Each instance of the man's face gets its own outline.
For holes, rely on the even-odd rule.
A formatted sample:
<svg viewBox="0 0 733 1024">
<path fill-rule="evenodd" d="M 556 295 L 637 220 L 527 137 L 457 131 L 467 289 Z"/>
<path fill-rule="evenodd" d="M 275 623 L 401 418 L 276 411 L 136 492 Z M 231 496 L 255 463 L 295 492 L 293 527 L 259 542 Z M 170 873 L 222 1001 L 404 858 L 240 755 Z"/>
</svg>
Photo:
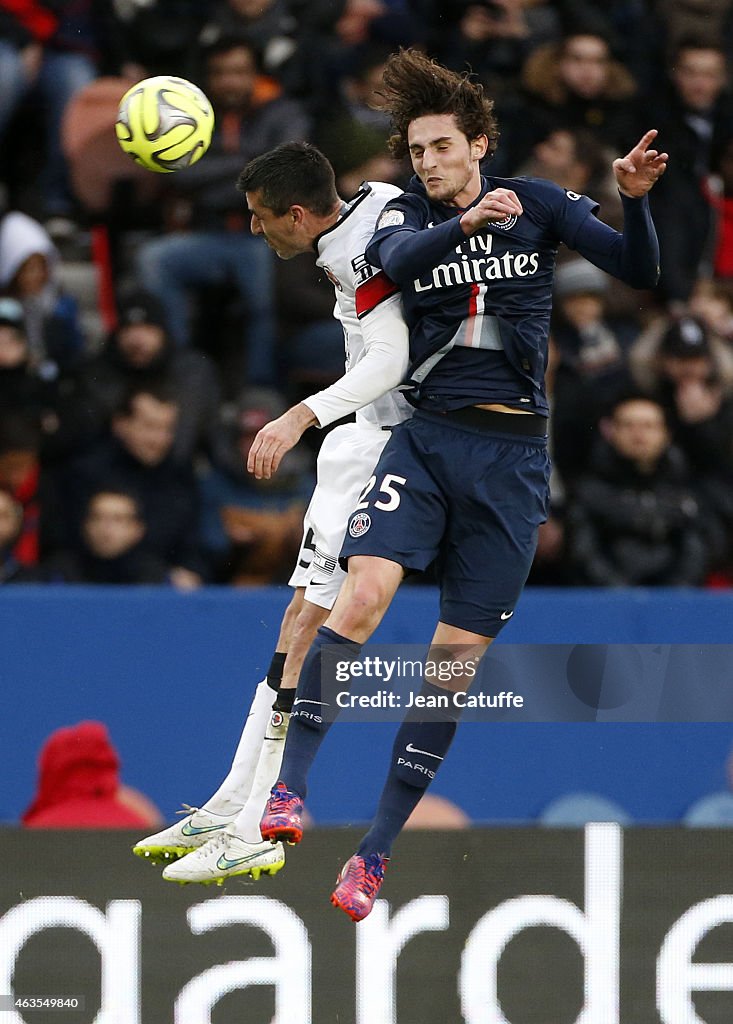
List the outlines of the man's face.
<svg viewBox="0 0 733 1024">
<path fill-rule="evenodd" d="M 141 541 L 145 531 L 134 501 L 122 494 L 104 493 L 97 495 L 91 503 L 83 527 L 84 536 L 88 547 L 95 556 L 106 559 L 117 558 L 129 551 Z"/>
<path fill-rule="evenodd" d="M 22 511 L 20 506 L 7 491 L 0 490 L 0 550 L 14 542 L 18 535 L 22 519 Z"/>
<path fill-rule="evenodd" d="M 0 328 L 0 369 L 13 369 L 23 364 L 28 359 L 28 346 L 24 334 L 12 326 L 3 324 Z"/>
<path fill-rule="evenodd" d="M 158 357 L 164 347 L 165 335 L 163 328 L 157 325 L 141 323 L 123 327 L 118 331 L 117 342 L 120 351 L 130 365 L 136 368 L 146 367 Z"/>
<path fill-rule="evenodd" d="M 614 447 L 620 455 L 631 460 L 648 463 L 656 462 L 668 446 L 669 438 L 663 412 L 656 403 L 644 400 L 634 400 L 622 404 L 615 410 L 611 423 L 611 439 Z"/>
<path fill-rule="evenodd" d="M 692 383 L 699 384 L 708 384 L 714 373 L 714 366 L 712 360 L 708 355 L 703 354 L 698 356 L 685 357 L 673 355 L 662 355 L 661 360 L 662 373 L 669 381 L 678 386 Z"/>
<path fill-rule="evenodd" d="M 34 253 L 23 262 L 16 273 L 14 279 L 15 290 L 18 296 L 22 298 L 35 295 L 43 289 L 49 280 L 49 270 L 47 258 L 41 253 Z"/>
<path fill-rule="evenodd" d="M 208 92 L 214 106 L 226 110 L 235 110 L 246 109 L 249 105 L 254 88 L 256 76 L 256 68 L 253 54 L 245 46 L 239 46 L 230 50 L 212 55 L 209 59 L 207 68 Z"/>
<path fill-rule="evenodd" d="M 607 45 L 602 38 L 591 35 L 572 36 L 566 43 L 559 64 L 561 79 L 572 92 L 585 99 L 593 99 L 601 94 L 605 87 L 608 75 L 610 57 Z"/>
<path fill-rule="evenodd" d="M 304 230 L 301 221 L 292 208 L 282 215 L 278 215 L 264 204 L 259 191 L 246 192 L 246 199 L 251 218 L 251 233 L 256 236 L 262 236 L 270 247 L 282 259 L 290 259 L 299 254 L 312 251 L 313 240 Z"/>
<path fill-rule="evenodd" d="M 113 421 L 114 432 L 129 452 L 141 463 L 147 466 L 155 466 L 161 463 L 170 452 L 174 441 L 178 412 L 175 404 L 160 401 L 152 395 L 141 394 L 134 397 L 131 414 L 118 416 Z"/>
<path fill-rule="evenodd" d="M 672 75 L 678 91 L 685 105 L 693 110 L 707 111 L 716 101 L 726 82 L 725 60 L 722 53 L 714 49 L 690 49 L 681 50 Z"/>
<path fill-rule="evenodd" d="M 561 175 L 573 165 L 576 159 L 575 146 L 571 132 L 562 130 L 553 132 L 534 147 L 534 153 L 538 161 L 541 162 L 548 175 Z"/>
<path fill-rule="evenodd" d="M 413 169 L 424 185 L 430 199 L 464 208 L 476 199 L 480 191 L 480 176 L 479 163 L 487 151 L 488 139 L 482 135 L 470 142 L 466 136 L 457 126 L 455 116 L 451 114 L 433 114 L 414 119 L 408 127 L 408 143 Z"/>
<path fill-rule="evenodd" d="M 0 485 L 16 493 L 25 484 L 31 474 L 37 471 L 39 463 L 37 453 L 29 448 L 4 451 L 0 456 Z"/>
</svg>

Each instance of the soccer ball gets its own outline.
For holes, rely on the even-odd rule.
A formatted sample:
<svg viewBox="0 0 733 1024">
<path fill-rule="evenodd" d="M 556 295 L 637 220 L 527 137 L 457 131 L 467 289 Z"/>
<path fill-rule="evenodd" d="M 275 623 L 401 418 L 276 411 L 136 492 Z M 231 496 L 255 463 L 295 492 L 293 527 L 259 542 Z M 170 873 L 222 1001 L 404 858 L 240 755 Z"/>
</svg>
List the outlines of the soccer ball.
<svg viewBox="0 0 733 1024">
<path fill-rule="evenodd" d="M 209 100 L 200 88 L 185 79 L 171 76 L 156 76 L 141 81 L 126 92 L 120 103 L 115 129 L 119 145 L 135 162 L 152 171 L 166 173 L 189 167 L 203 156 L 210 144 L 214 125 L 214 114 Z"/>
</svg>

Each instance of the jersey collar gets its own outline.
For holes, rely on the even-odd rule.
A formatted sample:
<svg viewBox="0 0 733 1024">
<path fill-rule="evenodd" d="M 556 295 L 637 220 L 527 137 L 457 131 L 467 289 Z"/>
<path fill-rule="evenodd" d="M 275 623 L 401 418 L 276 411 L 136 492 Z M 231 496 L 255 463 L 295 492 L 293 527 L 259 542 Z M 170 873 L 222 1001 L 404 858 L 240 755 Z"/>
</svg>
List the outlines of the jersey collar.
<svg viewBox="0 0 733 1024">
<path fill-rule="evenodd" d="M 356 194 L 348 203 L 342 202 L 341 212 L 337 221 L 332 225 L 316 236 L 313 241 L 313 249 L 318 255 L 321 240 L 330 233 L 339 228 L 350 215 L 373 190 L 369 182 L 363 181 Z"/>
</svg>

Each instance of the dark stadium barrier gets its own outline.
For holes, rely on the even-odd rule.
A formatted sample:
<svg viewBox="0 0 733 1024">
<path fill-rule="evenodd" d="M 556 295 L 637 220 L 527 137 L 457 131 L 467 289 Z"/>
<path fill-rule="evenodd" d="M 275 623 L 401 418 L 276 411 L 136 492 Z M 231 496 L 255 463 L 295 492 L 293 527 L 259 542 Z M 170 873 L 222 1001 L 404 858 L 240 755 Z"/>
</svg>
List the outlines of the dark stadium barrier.
<svg viewBox="0 0 733 1024">
<path fill-rule="evenodd" d="M 339 866 L 354 848 L 355 832 L 314 830 L 277 877 L 256 882 L 230 881 L 225 888 L 180 887 L 161 881 L 158 870 L 130 856 L 127 833 L 2 833 L 4 868 L 0 889 L 0 1007 L 2 1024 L 168 1024 L 594 1024 L 729 1024 L 733 1017 L 733 832 L 621 828 L 600 823 L 578 830 L 503 829 L 405 835 L 399 841 L 380 900 L 369 919 L 355 926 L 327 902 Z M 13 1001 L 62 998 L 84 1002 L 84 1010 L 12 1010 Z"/>
</svg>

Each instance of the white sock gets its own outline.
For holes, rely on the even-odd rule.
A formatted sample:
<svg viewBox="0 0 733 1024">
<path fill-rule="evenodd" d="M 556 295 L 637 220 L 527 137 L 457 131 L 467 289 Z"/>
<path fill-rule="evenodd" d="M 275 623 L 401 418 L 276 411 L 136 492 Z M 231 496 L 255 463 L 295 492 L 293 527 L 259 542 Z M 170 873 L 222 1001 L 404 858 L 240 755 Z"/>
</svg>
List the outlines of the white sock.
<svg viewBox="0 0 733 1024">
<path fill-rule="evenodd" d="M 234 833 L 249 843 L 258 843 L 262 842 L 259 826 L 270 791 L 278 779 L 283 757 L 286 735 L 291 715 L 278 712 L 273 712 L 263 740 L 259 759 L 249 795 L 244 806 L 236 818 L 234 824 Z"/>
<path fill-rule="evenodd" d="M 203 808 L 210 813 L 229 817 L 233 817 L 244 807 L 250 792 L 258 763 L 261 748 L 272 712 L 272 705 L 277 695 L 264 679 L 258 685 L 255 691 L 247 718 L 228 774 L 217 790 L 206 802 Z"/>
</svg>

